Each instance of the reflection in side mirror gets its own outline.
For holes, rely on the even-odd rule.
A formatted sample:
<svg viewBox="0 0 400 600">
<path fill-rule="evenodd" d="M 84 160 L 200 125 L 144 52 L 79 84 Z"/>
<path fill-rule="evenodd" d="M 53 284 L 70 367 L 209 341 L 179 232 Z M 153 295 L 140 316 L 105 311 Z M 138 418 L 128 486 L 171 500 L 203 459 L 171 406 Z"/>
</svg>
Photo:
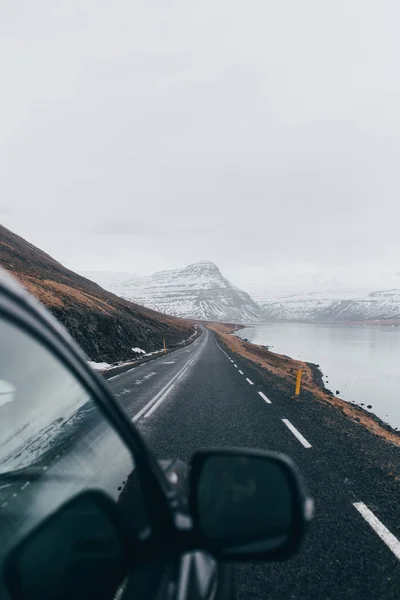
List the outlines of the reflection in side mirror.
<svg viewBox="0 0 400 600">
<path fill-rule="evenodd" d="M 283 456 L 260 451 L 232 449 L 219 449 L 199 452 L 195 455 L 192 462 L 191 483 L 191 508 L 197 532 L 212 551 L 227 558 L 269 558 L 280 559 L 289 557 L 299 545 L 307 518 L 305 508 L 310 509 L 312 503 L 311 499 L 306 500 L 297 472 L 291 462 Z"/>
<path fill-rule="evenodd" d="M 5 577 L 11 593 L 11 597 L 20 600 L 87 600 L 91 598 L 103 600 L 113 598 L 127 572 L 127 555 L 122 525 L 119 521 L 116 505 L 106 496 L 99 492 L 85 492 L 64 505 L 19 543 L 7 559 L 5 567 Z"/>
</svg>

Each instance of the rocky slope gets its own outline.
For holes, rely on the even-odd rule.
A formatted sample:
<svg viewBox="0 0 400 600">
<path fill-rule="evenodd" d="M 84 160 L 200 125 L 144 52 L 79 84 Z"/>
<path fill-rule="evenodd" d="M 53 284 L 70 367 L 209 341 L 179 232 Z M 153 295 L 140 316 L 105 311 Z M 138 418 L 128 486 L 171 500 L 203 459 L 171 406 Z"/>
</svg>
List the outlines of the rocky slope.
<svg viewBox="0 0 400 600">
<path fill-rule="evenodd" d="M 57 319 L 63 323 L 91 360 L 111 362 L 131 359 L 133 347 L 139 347 L 149 352 L 162 348 L 164 337 L 168 346 L 176 345 L 193 334 L 194 330 L 191 324 L 183 320 L 160 314 L 118 297 L 102 288 L 97 284 L 67 269 L 51 257 L 22 238 L 0 225 L 0 265 L 10 272 L 35 296 L 48 307 Z"/>
<path fill-rule="evenodd" d="M 158 272 L 150 276 L 138 278 L 134 277 L 116 282 L 114 277 L 110 279 L 108 285 L 104 274 L 93 275 L 98 282 L 102 281 L 107 288 L 129 299 L 161 312 L 182 317 L 240 323 L 248 323 L 266 320 L 257 303 L 245 292 L 236 287 L 223 276 L 217 266 L 211 262 L 200 262 L 188 266 L 182 269 Z"/>
</svg>

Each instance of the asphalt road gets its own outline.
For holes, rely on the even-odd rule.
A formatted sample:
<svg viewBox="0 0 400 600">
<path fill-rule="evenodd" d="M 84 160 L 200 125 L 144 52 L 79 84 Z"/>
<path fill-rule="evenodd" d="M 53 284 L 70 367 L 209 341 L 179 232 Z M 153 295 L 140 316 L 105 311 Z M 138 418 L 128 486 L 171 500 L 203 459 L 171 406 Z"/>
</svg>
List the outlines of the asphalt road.
<svg viewBox="0 0 400 600">
<path fill-rule="evenodd" d="M 363 598 L 400 599 L 400 530 L 399 483 L 388 471 L 392 460 L 399 460 L 399 451 L 383 441 L 377 440 L 360 426 L 350 422 L 337 411 L 316 402 L 307 405 L 271 391 L 264 374 L 251 363 L 220 348 L 213 334 L 207 330 L 192 346 L 155 360 L 116 377 L 110 381 L 112 389 L 159 458 L 178 457 L 187 460 L 197 448 L 208 446 L 238 446 L 257 447 L 288 454 L 300 468 L 316 504 L 316 517 L 300 553 L 288 562 L 271 564 L 241 565 L 237 568 L 238 599 L 287 598 L 294 599 Z"/>
<path fill-rule="evenodd" d="M 206 330 L 192 345 L 133 368 L 109 379 L 109 385 L 130 418 L 139 428 L 159 459 L 175 457 L 187 460 L 196 449 L 207 446 L 238 446 L 257 447 L 288 454 L 300 468 L 316 504 L 316 517 L 300 552 L 292 559 L 283 563 L 239 565 L 236 570 L 239 600 L 276 598 L 299 599 L 400 599 L 400 536 L 399 481 L 395 475 L 399 462 L 399 449 L 373 436 L 359 425 L 349 421 L 338 411 L 316 402 L 297 402 L 278 391 L 263 370 L 243 358 L 235 356 L 219 346 L 213 333 Z M 38 466 L 47 476 L 49 493 L 43 496 L 54 501 L 54 493 L 69 494 L 81 485 L 102 481 L 102 487 L 115 496 L 132 468 L 129 457 L 115 434 L 106 425 L 92 405 L 85 405 L 63 429 L 66 441 L 64 453 L 62 437 L 50 453 L 46 452 Z M 23 480 L 0 487 L 0 502 L 5 518 L 0 523 L 2 541 L 16 528 L 9 514 L 18 514 L 18 507 L 31 505 L 35 500 L 35 483 Z M 75 474 L 70 483 L 52 481 L 52 473 Z M 83 475 L 81 482 L 76 476 L 77 471 Z"/>
</svg>

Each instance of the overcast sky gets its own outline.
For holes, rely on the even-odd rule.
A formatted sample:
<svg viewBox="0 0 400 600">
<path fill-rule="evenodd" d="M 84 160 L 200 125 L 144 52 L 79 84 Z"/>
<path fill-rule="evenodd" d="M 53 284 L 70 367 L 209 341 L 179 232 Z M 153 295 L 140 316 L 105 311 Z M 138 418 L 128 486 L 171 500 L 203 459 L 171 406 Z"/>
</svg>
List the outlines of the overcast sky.
<svg viewBox="0 0 400 600">
<path fill-rule="evenodd" d="M 349 268 L 400 269 L 400 3 L 396 0 L 203 0 L 199 2 L 159 0 L 4 0 L 0 5 L 0 221 L 74 270 L 132 271 L 141 275 L 206 259 L 214 261 L 239 286 L 277 271 L 290 278 L 292 272 L 334 272 Z"/>
</svg>

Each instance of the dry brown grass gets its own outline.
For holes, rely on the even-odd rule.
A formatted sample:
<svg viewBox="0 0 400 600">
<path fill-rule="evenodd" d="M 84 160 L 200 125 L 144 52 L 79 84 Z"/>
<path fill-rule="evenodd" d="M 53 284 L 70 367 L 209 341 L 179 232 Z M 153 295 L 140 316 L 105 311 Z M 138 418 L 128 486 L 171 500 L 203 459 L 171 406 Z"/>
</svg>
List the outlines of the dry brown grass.
<svg viewBox="0 0 400 600">
<path fill-rule="evenodd" d="M 94 308 L 106 314 L 110 314 L 115 311 L 114 307 L 103 300 L 74 287 L 51 280 L 43 280 L 43 285 L 53 291 L 58 295 L 65 298 L 73 299 L 79 303 L 84 305 L 89 308 Z"/>
<path fill-rule="evenodd" d="M 45 305 L 49 307 L 62 307 L 64 304 L 60 296 L 57 295 L 54 291 L 46 289 L 45 287 L 38 283 L 38 280 L 34 280 L 26 276 L 18 275 L 18 279 L 25 289 L 29 292 Z"/>
<path fill-rule="evenodd" d="M 294 395 L 296 375 L 298 368 L 303 369 L 302 380 L 302 389 L 308 390 L 316 400 L 329 404 L 338 409 L 351 420 L 359 423 L 373 433 L 400 447 L 400 435 L 387 430 L 371 416 L 354 406 L 335 396 L 329 394 L 315 382 L 312 370 L 305 362 L 299 361 L 268 351 L 265 347 L 249 343 L 231 334 L 238 328 L 236 326 L 216 323 L 208 323 L 207 327 L 217 333 L 227 347 L 236 353 L 259 365 L 276 377 L 281 383 L 282 391 L 287 392 L 287 388 L 292 386 Z"/>
<path fill-rule="evenodd" d="M 40 301 L 48 307 L 60 307 L 65 306 L 66 301 L 74 301 L 89 308 L 95 309 L 100 312 L 110 315 L 115 309 L 106 302 L 99 298 L 96 298 L 76 288 L 51 280 L 39 280 L 33 277 L 20 274 L 16 275 L 24 287 Z"/>
</svg>

